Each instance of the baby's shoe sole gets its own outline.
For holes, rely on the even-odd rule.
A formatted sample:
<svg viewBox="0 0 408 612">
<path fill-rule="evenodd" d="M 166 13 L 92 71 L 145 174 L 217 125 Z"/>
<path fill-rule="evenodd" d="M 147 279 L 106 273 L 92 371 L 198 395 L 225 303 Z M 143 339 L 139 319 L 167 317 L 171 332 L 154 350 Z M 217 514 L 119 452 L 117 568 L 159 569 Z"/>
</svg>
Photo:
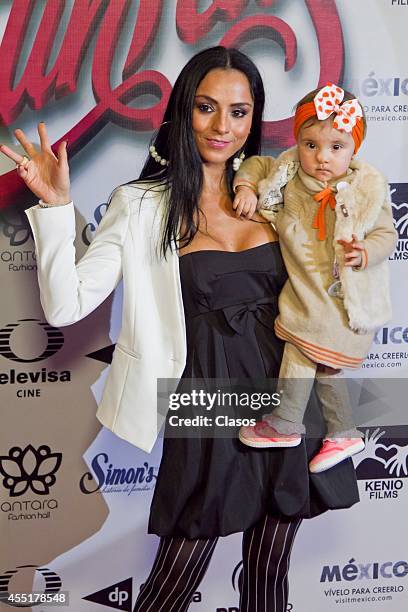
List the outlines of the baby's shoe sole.
<svg viewBox="0 0 408 612">
<path fill-rule="evenodd" d="M 274 438 L 258 435 L 256 435 L 255 427 L 242 427 L 239 431 L 238 438 L 245 445 L 254 448 L 289 448 L 298 446 L 301 442 L 301 436 L 291 436 L 290 438 L 285 436 Z M 250 437 L 245 436 L 245 431 L 252 432 Z"/>
</svg>

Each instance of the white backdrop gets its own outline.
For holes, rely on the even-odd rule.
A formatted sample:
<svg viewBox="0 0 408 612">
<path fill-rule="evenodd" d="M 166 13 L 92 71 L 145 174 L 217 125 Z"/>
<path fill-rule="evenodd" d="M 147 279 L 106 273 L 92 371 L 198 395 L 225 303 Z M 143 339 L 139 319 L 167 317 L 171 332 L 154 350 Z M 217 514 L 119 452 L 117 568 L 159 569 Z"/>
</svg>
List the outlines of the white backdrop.
<svg viewBox="0 0 408 612">
<path fill-rule="evenodd" d="M 222 41 L 223 37 L 256 15 L 266 21 L 275 15 L 292 28 L 298 53 L 286 72 L 283 47 L 257 30 L 241 47 L 260 67 L 267 91 L 266 119 L 276 136 L 268 139 L 264 152 L 272 153 L 286 145 L 284 121 L 299 98 L 318 85 L 321 70 L 326 80 L 338 80 L 359 96 L 368 116 L 368 135 L 360 155 L 384 171 L 392 185 L 395 219 L 400 239 L 391 262 L 394 318 L 377 336 L 368 360 L 356 377 L 391 379 L 398 417 L 367 419 L 368 446 L 356 460 L 362 502 L 349 510 L 332 512 L 302 524 L 294 545 L 290 573 L 290 611 L 295 612 L 326 612 L 338 610 L 405 612 L 408 603 L 407 494 L 408 425 L 404 426 L 404 384 L 408 371 L 408 276 L 405 269 L 408 250 L 408 102 L 407 37 L 408 7 L 405 2 L 389 0 L 270 0 L 168 1 L 91 3 L 101 6 L 99 20 L 82 46 L 77 75 L 54 96 L 55 82 L 43 83 L 60 57 L 77 9 L 85 17 L 89 2 L 34 2 L 19 0 L 0 3 L 0 142 L 16 145 L 12 130 L 20 126 L 35 141 L 37 121 L 46 121 L 52 143 L 69 133 L 73 196 L 78 214 L 78 253 L 82 253 L 105 208 L 104 204 L 113 187 L 138 176 L 153 129 L 160 121 L 156 112 L 131 122 L 113 113 L 105 115 L 103 129 L 91 116 L 84 125 L 83 118 L 105 100 L 100 95 L 132 77 L 122 73 L 132 42 L 142 40 L 157 9 L 157 28 L 134 71 L 157 70 L 172 85 L 181 67 L 197 51 Z M 160 440 L 149 456 L 101 428 L 94 415 L 106 374 L 110 346 L 115 342 L 120 324 L 121 290 L 94 314 L 76 326 L 62 329 L 62 345 L 45 326 L 38 298 L 33 245 L 19 207 L 1 210 L 0 269 L 3 291 L 0 325 L 1 458 L 0 511 L 0 590 L 42 591 L 51 588 L 52 577 L 60 590 L 70 592 L 69 610 L 85 612 L 104 607 L 131 611 L 140 584 L 145 579 L 155 553 L 158 538 L 146 535 L 147 517 L 161 453 Z M 240 534 L 221 539 L 191 609 L 198 611 L 237 611 Z M 1 158 L 0 205 L 7 202 L 14 184 L 7 173 L 13 166 Z M 200 37 L 194 34 L 194 18 L 184 23 L 189 7 L 204 22 L 211 11 L 215 13 Z M 127 103 L 129 108 L 150 108 L 159 102 L 149 91 Z M 103 53 L 117 22 L 119 29 L 105 67 Z M 137 484 L 114 484 L 115 469 Z M 30 196 L 20 192 L 14 199 L 24 205 L 30 203 Z M 51 56 L 41 64 L 42 51 L 48 44 Z M 71 41 L 81 39 L 80 18 Z M 10 30 L 16 39 L 21 36 L 13 56 Z M 25 81 L 26 95 L 15 91 Z M 11 609 L 1 602 L 0 610 Z M 10 77 L 9 65 L 16 66 Z"/>
</svg>

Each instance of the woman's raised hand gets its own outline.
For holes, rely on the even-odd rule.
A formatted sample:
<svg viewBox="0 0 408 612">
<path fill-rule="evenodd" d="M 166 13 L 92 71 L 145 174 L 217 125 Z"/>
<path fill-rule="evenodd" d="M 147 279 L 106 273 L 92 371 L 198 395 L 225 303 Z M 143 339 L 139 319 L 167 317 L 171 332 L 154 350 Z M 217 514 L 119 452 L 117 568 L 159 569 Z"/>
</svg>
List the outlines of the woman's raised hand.
<svg viewBox="0 0 408 612">
<path fill-rule="evenodd" d="M 48 204 L 65 204 L 71 201 L 69 171 L 66 147 L 66 141 L 61 142 L 58 148 L 57 157 L 52 151 L 44 122 L 40 122 L 37 127 L 40 140 L 40 151 L 29 141 L 22 130 L 17 129 L 13 132 L 27 154 L 28 158 L 15 152 L 6 145 L 0 144 L 0 151 L 17 164 L 17 173 L 24 181 L 29 189 L 38 197 Z"/>
</svg>

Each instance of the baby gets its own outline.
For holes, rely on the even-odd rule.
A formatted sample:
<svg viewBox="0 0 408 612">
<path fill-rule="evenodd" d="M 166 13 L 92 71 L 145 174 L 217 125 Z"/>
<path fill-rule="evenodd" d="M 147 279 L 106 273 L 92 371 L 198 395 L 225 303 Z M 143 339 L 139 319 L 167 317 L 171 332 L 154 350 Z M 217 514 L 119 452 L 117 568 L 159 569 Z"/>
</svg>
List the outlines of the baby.
<svg viewBox="0 0 408 612">
<path fill-rule="evenodd" d="M 353 95 L 332 83 L 323 88 L 310 92 L 296 106 L 294 130 L 297 145 L 276 158 L 255 156 L 243 163 L 234 180 L 235 206 L 250 207 L 258 195 L 262 214 L 273 223 L 278 233 L 288 276 L 279 298 L 279 315 L 275 322 L 276 335 L 285 342 L 278 387 L 281 392 L 281 403 L 274 412 L 252 427 L 241 427 L 239 434 L 241 442 L 254 448 L 298 446 L 305 431 L 303 417 L 314 382 L 328 431 L 320 450 L 310 462 L 309 468 L 312 473 L 321 472 L 364 449 L 364 442 L 354 423 L 346 382 L 342 377 L 342 370 L 359 368 L 366 356 L 376 330 L 391 318 L 388 259 L 395 247 L 397 235 L 394 228 L 387 181 L 374 167 L 354 158 L 365 136 L 366 124 L 362 106 Z"/>
</svg>

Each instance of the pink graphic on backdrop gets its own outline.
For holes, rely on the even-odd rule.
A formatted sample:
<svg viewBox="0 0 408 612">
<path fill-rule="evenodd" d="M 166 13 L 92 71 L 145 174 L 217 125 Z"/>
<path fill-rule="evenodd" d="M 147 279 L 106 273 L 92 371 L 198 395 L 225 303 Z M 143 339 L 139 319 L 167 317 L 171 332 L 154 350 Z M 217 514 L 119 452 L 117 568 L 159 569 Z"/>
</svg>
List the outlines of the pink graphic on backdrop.
<svg viewBox="0 0 408 612">
<path fill-rule="evenodd" d="M 8 21 L 0 47 L 0 123 L 7 126 L 15 122 L 26 105 L 39 112 L 53 97 L 57 100 L 76 92 L 81 68 L 93 38 L 96 37 L 92 68 L 92 84 L 96 105 L 88 114 L 52 145 L 55 151 L 62 140 L 68 140 L 68 152 L 71 157 L 86 146 L 107 123 L 112 122 L 134 130 L 149 131 L 158 127 L 171 91 L 171 84 L 165 75 L 155 70 L 139 70 L 156 40 L 163 9 L 163 0 L 140 0 L 134 31 L 122 73 L 123 82 L 115 88 L 111 87 L 111 71 L 118 42 L 131 6 L 130 0 L 117 0 L 113 3 L 107 3 L 103 0 L 75 0 L 59 53 L 51 69 L 46 72 L 65 4 L 64 0 L 57 0 L 46 4 L 37 33 L 18 84 L 14 83 L 21 52 L 35 6 L 34 0 L 21 0 L 11 7 Z M 278 42 L 285 54 L 285 71 L 290 71 L 297 62 L 297 38 L 291 27 L 280 18 L 266 13 L 240 17 L 249 4 L 249 0 L 215 0 L 209 8 L 199 14 L 197 0 L 177 0 L 176 27 L 180 39 L 187 44 L 192 45 L 202 42 L 219 21 L 230 25 L 219 43 L 231 47 L 240 47 L 250 40 L 268 38 Z M 320 56 L 320 77 L 316 86 L 325 85 L 327 81 L 341 82 L 343 73 L 344 49 L 342 30 L 335 0 L 305 0 L 316 32 Z M 293 144 L 292 117 L 278 121 L 267 121 L 264 125 L 265 144 L 277 148 L 285 148 Z M 13 170 L 0 177 L 0 208 L 13 204 L 24 195 L 26 187 Z M 152 94 L 159 100 L 149 108 L 135 108 L 127 105 L 146 93 Z M 275 0 L 257 0 L 258 7 L 268 8 L 274 6 Z"/>
</svg>

